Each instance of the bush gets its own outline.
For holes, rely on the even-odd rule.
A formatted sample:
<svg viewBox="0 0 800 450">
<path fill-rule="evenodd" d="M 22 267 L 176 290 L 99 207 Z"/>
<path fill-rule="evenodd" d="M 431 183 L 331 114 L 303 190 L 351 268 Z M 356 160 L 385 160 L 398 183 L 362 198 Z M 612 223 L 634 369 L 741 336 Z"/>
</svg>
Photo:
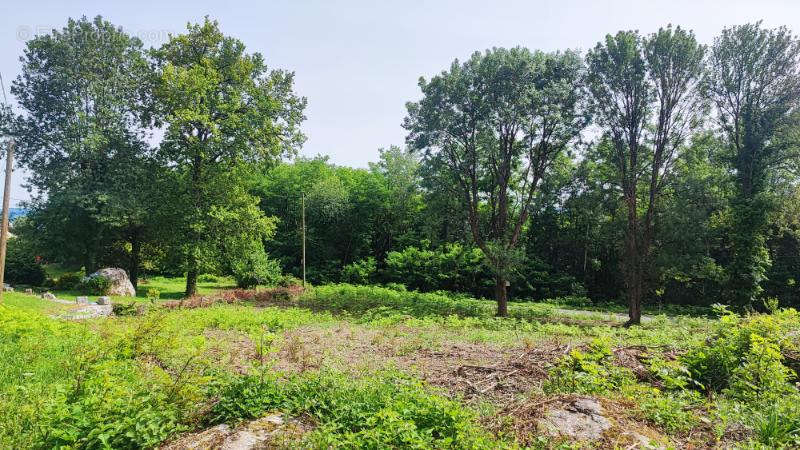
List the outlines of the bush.
<svg viewBox="0 0 800 450">
<path fill-rule="evenodd" d="M 369 257 L 347 265 L 342 269 L 340 278 L 342 282 L 354 284 L 360 284 L 364 285 L 373 283 L 375 280 L 377 272 L 377 268 L 376 259 Z"/>
<path fill-rule="evenodd" d="M 467 292 L 476 295 L 491 295 L 492 289 L 490 283 L 492 277 L 484 263 L 483 255 L 479 249 L 465 247 L 459 244 L 448 244 L 435 250 L 423 249 L 411 246 L 399 251 L 388 252 L 385 263 L 386 267 L 383 278 L 388 282 L 401 283 L 412 290 L 427 291 L 445 290 L 457 292 Z"/>
<path fill-rule="evenodd" d="M 84 275 L 79 272 L 69 272 L 63 274 L 56 280 L 54 284 L 54 288 L 60 290 L 72 290 L 80 288 Z"/>
<path fill-rule="evenodd" d="M 200 274 L 198 277 L 198 282 L 211 283 L 215 283 L 219 282 L 219 278 L 215 275 L 209 274 Z"/>
<path fill-rule="evenodd" d="M 272 285 L 280 279 L 281 275 L 281 270 L 277 261 L 268 258 L 266 254 L 262 252 L 257 252 L 248 255 L 232 263 L 231 266 L 234 278 L 239 288 L 248 288 L 259 285 Z"/>
<path fill-rule="evenodd" d="M 782 351 L 795 351 L 798 347 L 796 330 L 800 328 L 800 316 L 795 309 L 781 310 L 773 314 L 755 314 L 741 317 L 722 308 L 720 318 L 707 345 L 694 348 L 681 359 L 688 369 L 697 386 L 707 392 L 720 392 L 730 388 L 729 394 L 750 396 L 748 385 L 755 383 L 762 384 L 777 388 L 794 378 L 794 373 L 788 370 L 783 363 Z"/>
<path fill-rule="evenodd" d="M 284 275 L 277 281 L 276 286 L 279 287 L 285 287 L 283 288 L 294 286 L 302 286 L 303 284 L 302 280 L 291 275 Z"/>
<path fill-rule="evenodd" d="M 107 295 L 111 287 L 111 280 L 104 276 L 100 275 L 86 277 L 82 280 L 81 287 L 84 292 L 96 295 Z"/>
<path fill-rule="evenodd" d="M 5 282 L 12 284 L 21 284 L 33 286 L 39 286 L 43 285 L 47 277 L 44 267 L 36 260 L 35 256 L 31 254 L 21 245 L 19 245 L 18 238 L 13 238 L 8 241 L 5 271 Z"/>
</svg>

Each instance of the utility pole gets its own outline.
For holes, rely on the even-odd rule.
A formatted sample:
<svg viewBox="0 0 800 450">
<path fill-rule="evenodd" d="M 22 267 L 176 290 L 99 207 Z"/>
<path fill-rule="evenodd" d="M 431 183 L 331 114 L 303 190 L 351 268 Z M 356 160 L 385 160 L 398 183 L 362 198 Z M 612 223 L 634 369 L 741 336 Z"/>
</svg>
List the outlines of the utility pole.
<svg viewBox="0 0 800 450">
<path fill-rule="evenodd" d="M 5 183 L 3 197 L 2 222 L 2 226 L 0 230 L 0 304 L 3 300 L 3 291 L 5 290 L 4 277 L 6 258 L 7 241 L 9 232 L 8 227 L 11 179 L 13 160 L 14 142 L 13 138 L 8 141 L 6 159 Z"/>
<path fill-rule="evenodd" d="M 305 290 L 306 284 L 306 232 L 305 209 L 305 198 L 303 193 L 301 198 L 302 208 L 302 267 L 303 287 Z"/>
<path fill-rule="evenodd" d="M 13 153 L 15 143 L 13 137 L 9 139 L 7 146 L 5 180 L 3 197 L 2 224 L 0 224 L 0 303 L 3 303 L 3 293 L 5 290 L 4 279 L 8 233 L 9 206 L 10 200 L 10 189 L 13 160 Z M 9 108 L 2 76 L 0 73 L 0 87 L 3 93 L 3 108 Z"/>
</svg>

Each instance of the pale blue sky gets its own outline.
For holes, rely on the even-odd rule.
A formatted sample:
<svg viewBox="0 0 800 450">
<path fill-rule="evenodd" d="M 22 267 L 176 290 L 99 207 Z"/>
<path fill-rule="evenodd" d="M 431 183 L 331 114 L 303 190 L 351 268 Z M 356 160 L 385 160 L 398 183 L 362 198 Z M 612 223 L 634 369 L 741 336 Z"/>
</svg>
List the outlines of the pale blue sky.
<svg viewBox="0 0 800 450">
<path fill-rule="evenodd" d="M 474 1 L 470 0 L 385 2 L 375 1 L 280 1 L 244 2 L 162 0 L 129 2 L 99 1 L 5 1 L 0 8 L 0 70 L 7 85 L 18 75 L 25 37 L 63 26 L 69 17 L 102 15 L 113 23 L 142 38 L 146 46 L 159 46 L 169 33 L 182 32 L 187 21 L 200 21 L 205 14 L 219 20 L 223 32 L 241 39 L 251 51 L 261 51 L 270 66 L 296 71 L 296 91 L 308 98 L 307 120 L 303 126 L 308 138 L 302 153 L 306 155 L 329 154 L 335 163 L 362 167 L 377 158 L 378 148 L 405 142 L 401 123 L 405 113 L 405 102 L 418 98 L 417 78 L 434 74 L 447 67 L 454 58 L 464 59 L 474 51 L 497 46 L 525 46 L 532 49 L 589 49 L 606 34 L 622 29 L 636 29 L 649 34 L 668 22 L 694 30 L 701 42 L 708 43 L 725 26 L 763 19 L 767 26 L 787 25 L 797 32 L 800 25 L 800 0 L 688 0 L 656 1 L 640 0 Z M 29 196 L 20 186 L 23 174 L 17 173 L 14 180 L 13 204 Z"/>
</svg>

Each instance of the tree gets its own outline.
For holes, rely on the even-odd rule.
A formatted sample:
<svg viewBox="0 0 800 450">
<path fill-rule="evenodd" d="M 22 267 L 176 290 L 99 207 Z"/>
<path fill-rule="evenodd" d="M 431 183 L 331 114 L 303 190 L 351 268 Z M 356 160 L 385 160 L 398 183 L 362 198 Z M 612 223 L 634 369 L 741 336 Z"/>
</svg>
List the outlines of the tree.
<svg viewBox="0 0 800 450">
<path fill-rule="evenodd" d="M 236 188 L 245 184 L 247 168 L 254 166 L 267 167 L 283 156 L 295 153 L 305 139 L 298 126 L 302 122 L 306 100 L 293 92 L 293 74 L 279 70 L 268 70 L 261 55 L 257 53 L 247 54 L 243 42 L 222 34 L 217 23 L 206 18 L 203 24 L 188 25 L 187 33 L 171 37 L 162 47 L 151 52 L 156 64 L 155 94 L 157 105 L 156 124 L 166 124 L 164 138 L 158 150 L 158 158 L 174 172 L 173 180 L 179 188 L 171 208 L 175 209 L 175 229 L 180 236 L 179 249 L 187 275 L 186 296 L 196 293 L 197 275 L 206 262 L 213 260 L 220 247 L 207 244 L 214 239 L 215 210 L 246 202 L 231 202 L 230 196 L 249 195 Z"/>
<path fill-rule="evenodd" d="M 762 29 L 760 22 L 725 29 L 715 41 L 710 53 L 707 75 L 704 81 L 704 92 L 716 106 L 719 129 L 727 139 L 732 152 L 731 161 L 735 173 L 736 195 L 732 205 L 733 212 L 732 237 L 733 257 L 729 268 L 728 299 L 738 307 L 752 307 L 760 296 L 770 261 L 765 242 L 770 213 L 775 209 L 769 194 L 769 185 L 772 169 L 788 163 L 799 157 L 795 130 L 800 123 L 796 113 L 800 98 L 800 43 L 786 28 Z"/>
<path fill-rule="evenodd" d="M 110 248 L 121 242 L 128 243 L 128 270 L 135 285 L 139 263 L 138 250 L 146 236 L 149 187 L 154 170 L 146 142 L 147 130 L 141 123 L 147 105 L 149 68 L 142 50 L 142 43 L 98 16 L 94 19 L 69 20 L 65 28 L 37 36 L 26 43 L 25 55 L 21 58 L 23 72 L 12 84 L 11 90 L 24 114 L 14 119 L 12 127 L 18 143 L 17 162 L 29 170 L 28 184 L 38 193 L 29 206 L 35 212 L 30 217 L 38 224 L 32 224 L 38 231 L 36 238 L 39 244 L 62 257 L 75 259 L 91 271 L 110 259 Z"/>
<path fill-rule="evenodd" d="M 675 160 L 697 113 L 695 87 L 701 74 L 704 48 L 696 42 L 693 33 L 677 28 L 667 27 L 644 39 L 635 31 L 620 31 L 615 36 L 608 35 L 604 43 L 600 43 L 587 54 L 588 80 L 597 121 L 606 131 L 610 156 L 627 210 L 624 259 L 625 279 L 629 310 L 629 324 L 639 324 L 641 316 L 641 306 L 649 264 L 653 234 L 653 226 L 660 196 L 670 177 Z M 644 189 L 644 214 L 640 218 L 640 189 Z"/>
<path fill-rule="evenodd" d="M 519 237 L 529 218 L 531 205 L 539 183 L 546 176 L 554 158 L 574 141 L 586 124 L 586 118 L 580 107 L 581 89 L 580 76 L 582 65 L 579 57 L 571 52 L 549 54 L 516 48 L 491 50 L 482 54 L 477 52 L 464 64 L 454 61 L 449 69 L 427 81 L 423 77 L 419 83 L 423 96 L 421 101 L 407 103 L 408 115 L 403 125 L 409 132 L 407 140 L 412 148 L 423 153 L 423 163 L 444 171 L 458 186 L 462 207 L 466 210 L 472 238 L 484 254 L 495 276 L 495 296 L 499 316 L 507 316 L 507 285 L 513 267 L 519 263 Z"/>
</svg>

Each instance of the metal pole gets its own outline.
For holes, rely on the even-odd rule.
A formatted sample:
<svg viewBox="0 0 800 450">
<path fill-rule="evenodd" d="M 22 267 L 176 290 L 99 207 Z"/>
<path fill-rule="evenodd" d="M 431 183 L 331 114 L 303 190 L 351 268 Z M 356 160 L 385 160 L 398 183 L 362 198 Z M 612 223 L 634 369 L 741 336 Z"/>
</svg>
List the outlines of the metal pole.
<svg viewBox="0 0 800 450">
<path fill-rule="evenodd" d="M 10 193 L 11 178 L 13 161 L 14 141 L 12 138 L 8 143 L 4 190 L 3 197 L 2 222 L 2 226 L 0 230 L 0 304 L 3 300 L 3 292 L 5 289 L 4 282 L 4 278 L 8 232 Z"/>
<path fill-rule="evenodd" d="M 303 284 L 303 288 L 307 287 L 306 286 L 306 232 L 305 209 L 305 205 L 304 192 L 302 195 L 302 268 Z"/>
</svg>

